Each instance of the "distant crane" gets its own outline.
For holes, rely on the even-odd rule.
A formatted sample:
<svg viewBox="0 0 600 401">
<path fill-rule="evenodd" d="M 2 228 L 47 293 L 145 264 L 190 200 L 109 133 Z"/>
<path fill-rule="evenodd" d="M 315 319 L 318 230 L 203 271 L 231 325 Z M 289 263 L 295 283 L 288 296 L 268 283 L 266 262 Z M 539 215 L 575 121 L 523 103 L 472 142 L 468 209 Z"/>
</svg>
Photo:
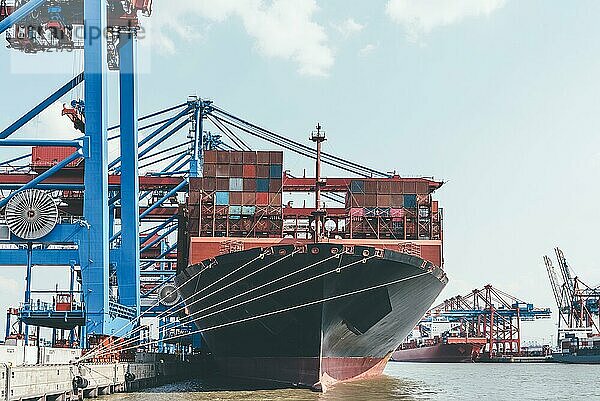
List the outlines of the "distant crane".
<svg viewBox="0 0 600 401">
<path fill-rule="evenodd" d="M 521 354 L 521 321 L 532 321 L 538 319 L 550 318 L 551 312 L 549 308 L 539 308 L 530 303 L 521 300 L 489 284 L 480 289 L 474 289 L 469 294 L 455 296 L 432 308 L 425 316 L 424 320 L 441 317 L 457 324 L 455 331 L 470 342 L 478 342 L 484 346 L 483 354 L 490 358 L 510 355 L 515 356 Z"/>
<path fill-rule="evenodd" d="M 546 256 L 543 257 L 551 286 L 559 312 L 558 323 L 558 334 L 557 339 L 558 345 L 568 335 L 585 338 L 594 335 L 600 334 L 600 288 L 587 285 L 577 276 L 573 275 L 562 250 L 557 247 L 555 252 L 560 272 L 560 279 L 550 257 Z"/>
</svg>

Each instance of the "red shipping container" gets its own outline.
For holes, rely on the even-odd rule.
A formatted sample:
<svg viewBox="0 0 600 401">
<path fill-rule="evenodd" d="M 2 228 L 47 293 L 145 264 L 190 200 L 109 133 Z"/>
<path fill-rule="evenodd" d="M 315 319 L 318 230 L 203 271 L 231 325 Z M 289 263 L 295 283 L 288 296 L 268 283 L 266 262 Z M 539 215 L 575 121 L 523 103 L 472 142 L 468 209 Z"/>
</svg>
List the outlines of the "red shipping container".
<svg viewBox="0 0 600 401">
<path fill-rule="evenodd" d="M 270 163 L 273 164 L 283 164 L 283 152 L 277 151 L 271 151 L 270 154 Z"/>
<path fill-rule="evenodd" d="M 266 151 L 261 151 L 257 152 L 257 164 L 265 164 L 269 165 L 270 163 L 270 152 Z"/>
<path fill-rule="evenodd" d="M 431 210 L 432 214 L 437 214 L 438 212 L 439 204 L 438 206 L 438 201 L 433 201 L 431 206 Z"/>
<path fill-rule="evenodd" d="M 243 205 L 243 197 L 242 192 L 231 192 L 229 196 L 229 199 L 230 205 L 240 206 Z"/>
<path fill-rule="evenodd" d="M 256 193 L 254 192 L 243 192 L 242 195 L 242 201 L 243 205 L 248 206 L 252 206 L 256 205 L 257 200 L 256 197 Z"/>
<path fill-rule="evenodd" d="M 239 178 L 243 177 L 243 166 L 240 164 L 231 164 L 230 167 L 229 171 L 230 173 L 230 177 Z M 240 152 L 235 152 L 238 153 Z"/>
<path fill-rule="evenodd" d="M 377 195 L 377 206 L 386 208 L 391 206 L 391 195 L 383 194 L 385 195 Z"/>
<path fill-rule="evenodd" d="M 203 169 L 203 173 L 204 177 L 216 177 L 216 164 L 205 164 Z"/>
<path fill-rule="evenodd" d="M 278 193 L 282 191 L 282 180 L 280 179 L 270 179 L 269 184 L 269 192 L 274 193 Z"/>
<path fill-rule="evenodd" d="M 255 178 L 256 176 L 256 166 L 253 164 L 245 164 L 243 167 L 243 177 L 246 178 Z"/>
<path fill-rule="evenodd" d="M 277 207 L 280 207 L 282 204 L 282 194 L 280 193 L 271 193 L 269 199 L 269 205 Z"/>
<path fill-rule="evenodd" d="M 354 217 L 363 217 L 364 215 L 364 209 L 362 208 L 351 208 L 350 213 L 351 216 Z"/>
<path fill-rule="evenodd" d="M 230 154 L 230 162 L 233 164 L 243 164 L 243 152 L 239 151 L 232 151 Z"/>
<path fill-rule="evenodd" d="M 397 208 L 393 208 L 391 209 L 390 210 L 390 216 L 393 218 L 403 218 L 404 216 L 404 210 L 402 209 Z"/>
<path fill-rule="evenodd" d="M 256 179 L 254 178 L 244 178 L 243 183 L 243 191 L 250 192 L 256 192 L 257 187 L 256 184 Z"/>
<path fill-rule="evenodd" d="M 403 193 L 413 194 L 416 193 L 416 184 L 413 180 L 413 182 L 404 182 L 403 185 Z"/>
<path fill-rule="evenodd" d="M 32 165 L 35 167 L 51 167 L 59 163 L 77 151 L 77 149 L 73 147 L 60 147 L 40 146 L 32 147 Z M 81 163 L 82 159 L 79 159 L 67 165 L 67 167 L 77 167 Z"/>
<path fill-rule="evenodd" d="M 243 164 L 252 164 L 252 165 L 256 164 L 257 158 L 256 152 L 249 151 L 245 151 L 244 153 L 243 151 Z"/>
<path fill-rule="evenodd" d="M 270 166 L 268 165 L 260 165 L 256 166 L 256 176 L 259 178 L 269 178 L 270 176 Z"/>
<path fill-rule="evenodd" d="M 217 154 L 217 163 L 224 164 L 229 164 L 231 159 L 230 156 L 230 152 L 228 151 L 218 151 Z"/>
<path fill-rule="evenodd" d="M 230 175 L 230 166 L 227 164 L 217 164 L 216 167 L 216 176 L 219 177 L 229 177 Z"/>
<path fill-rule="evenodd" d="M 213 150 L 209 150 L 204 152 L 204 163 L 207 164 L 215 164 L 217 161 L 217 152 Z"/>
<path fill-rule="evenodd" d="M 269 204 L 269 193 L 256 193 L 256 205 L 263 206 L 265 206 Z"/>
<path fill-rule="evenodd" d="M 217 178 L 217 186 L 216 190 L 219 191 L 229 191 L 229 182 L 230 182 L 229 178 Z"/>
</svg>

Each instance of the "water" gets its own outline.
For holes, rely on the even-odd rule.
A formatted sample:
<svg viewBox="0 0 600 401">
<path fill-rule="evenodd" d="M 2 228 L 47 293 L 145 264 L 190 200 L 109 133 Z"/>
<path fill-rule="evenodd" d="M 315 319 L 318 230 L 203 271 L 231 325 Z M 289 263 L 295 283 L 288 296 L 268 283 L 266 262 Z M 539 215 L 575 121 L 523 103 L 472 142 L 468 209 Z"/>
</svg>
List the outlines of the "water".
<svg viewBox="0 0 600 401">
<path fill-rule="evenodd" d="M 165 401 L 178 400 L 201 401 L 361 401 L 416 400 L 509 400 L 514 401 L 537 400 L 600 400 L 600 388 L 597 384 L 597 380 L 600 375 L 600 365 L 524 364 L 441 364 L 389 363 L 384 376 L 376 379 L 339 384 L 323 395 L 306 390 L 275 390 L 237 391 L 225 390 L 215 391 L 214 385 L 193 381 L 164 386 L 136 393 L 113 395 L 107 401 Z"/>
</svg>

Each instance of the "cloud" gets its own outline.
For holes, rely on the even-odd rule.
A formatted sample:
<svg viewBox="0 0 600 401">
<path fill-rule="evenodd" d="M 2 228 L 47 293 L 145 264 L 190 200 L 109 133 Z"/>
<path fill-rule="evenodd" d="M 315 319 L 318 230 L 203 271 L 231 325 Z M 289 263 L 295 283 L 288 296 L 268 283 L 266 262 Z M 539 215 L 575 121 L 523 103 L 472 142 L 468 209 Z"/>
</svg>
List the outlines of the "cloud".
<svg viewBox="0 0 600 401">
<path fill-rule="evenodd" d="M 371 54 L 378 48 L 378 44 L 374 44 L 370 43 L 372 44 L 368 44 L 359 50 L 359 55 L 363 57 L 365 57 Z"/>
<path fill-rule="evenodd" d="M 342 22 L 338 24 L 332 24 L 335 29 L 339 32 L 345 37 L 349 37 L 353 34 L 361 32 L 365 26 L 357 22 L 352 18 L 348 18 Z"/>
<path fill-rule="evenodd" d="M 56 102 L 52 104 L 38 116 L 22 127 L 19 131 L 19 136 L 37 139 L 74 139 L 82 135 L 79 131 L 75 130 L 71 120 L 66 116 L 62 116 L 63 103 L 70 107 L 70 101 L 65 100 Z"/>
<path fill-rule="evenodd" d="M 395 22 L 404 26 L 409 40 L 413 41 L 417 41 L 424 35 L 429 33 L 436 28 L 451 25 L 457 23 L 466 18 L 473 17 L 488 16 L 496 10 L 504 6 L 507 0 L 421 0 L 417 1 L 411 0 L 389 0 L 386 7 L 386 11 L 389 17 Z"/>
<path fill-rule="evenodd" d="M 263 56 L 293 61 L 297 64 L 299 73 L 306 75 L 323 76 L 328 74 L 334 63 L 334 55 L 328 44 L 328 39 L 325 29 L 313 19 L 319 9 L 315 0 L 275 0 L 268 2 L 261 0 L 221 0 L 217 2 L 209 0 L 180 1 L 159 2 L 155 5 L 154 27 L 160 33 L 154 35 L 154 43 L 164 52 L 176 52 L 176 41 L 198 41 L 206 33 L 201 26 L 206 26 L 205 21 L 212 23 L 223 23 L 232 19 L 240 20 L 248 35 L 254 39 L 256 48 Z M 204 18 L 205 22 L 190 24 L 198 17 Z"/>
</svg>

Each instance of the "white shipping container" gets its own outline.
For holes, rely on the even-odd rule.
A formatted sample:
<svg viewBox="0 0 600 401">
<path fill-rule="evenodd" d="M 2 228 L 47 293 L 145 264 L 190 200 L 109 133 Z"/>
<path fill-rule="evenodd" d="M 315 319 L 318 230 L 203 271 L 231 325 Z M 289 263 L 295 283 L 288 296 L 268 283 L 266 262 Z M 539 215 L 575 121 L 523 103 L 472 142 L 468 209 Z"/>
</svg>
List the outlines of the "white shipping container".
<svg viewBox="0 0 600 401">
<path fill-rule="evenodd" d="M 63 365 L 71 363 L 77 359 L 81 358 L 82 353 L 81 349 L 62 348 L 40 347 L 39 354 L 39 363 L 45 365 Z"/>
<path fill-rule="evenodd" d="M 1 363 L 13 366 L 34 365 L 38 364 L 38 350 L 36 346 L 16 346 L 2 345 L 0 348 L 0 363 Z"/>
<path fill-rule="evenodd" d="M 34 365 L 38 364 L 38 347 L 36 346 L 25 346 L 24 349 L 24 356 L 23 365 Z"/>
<path fill-rule="evenodd" d="M 24 359 L 24 347 L 2 345 L 0 348 L 0 363 L 15 366 L 22 366 Z"/>
</svg>

